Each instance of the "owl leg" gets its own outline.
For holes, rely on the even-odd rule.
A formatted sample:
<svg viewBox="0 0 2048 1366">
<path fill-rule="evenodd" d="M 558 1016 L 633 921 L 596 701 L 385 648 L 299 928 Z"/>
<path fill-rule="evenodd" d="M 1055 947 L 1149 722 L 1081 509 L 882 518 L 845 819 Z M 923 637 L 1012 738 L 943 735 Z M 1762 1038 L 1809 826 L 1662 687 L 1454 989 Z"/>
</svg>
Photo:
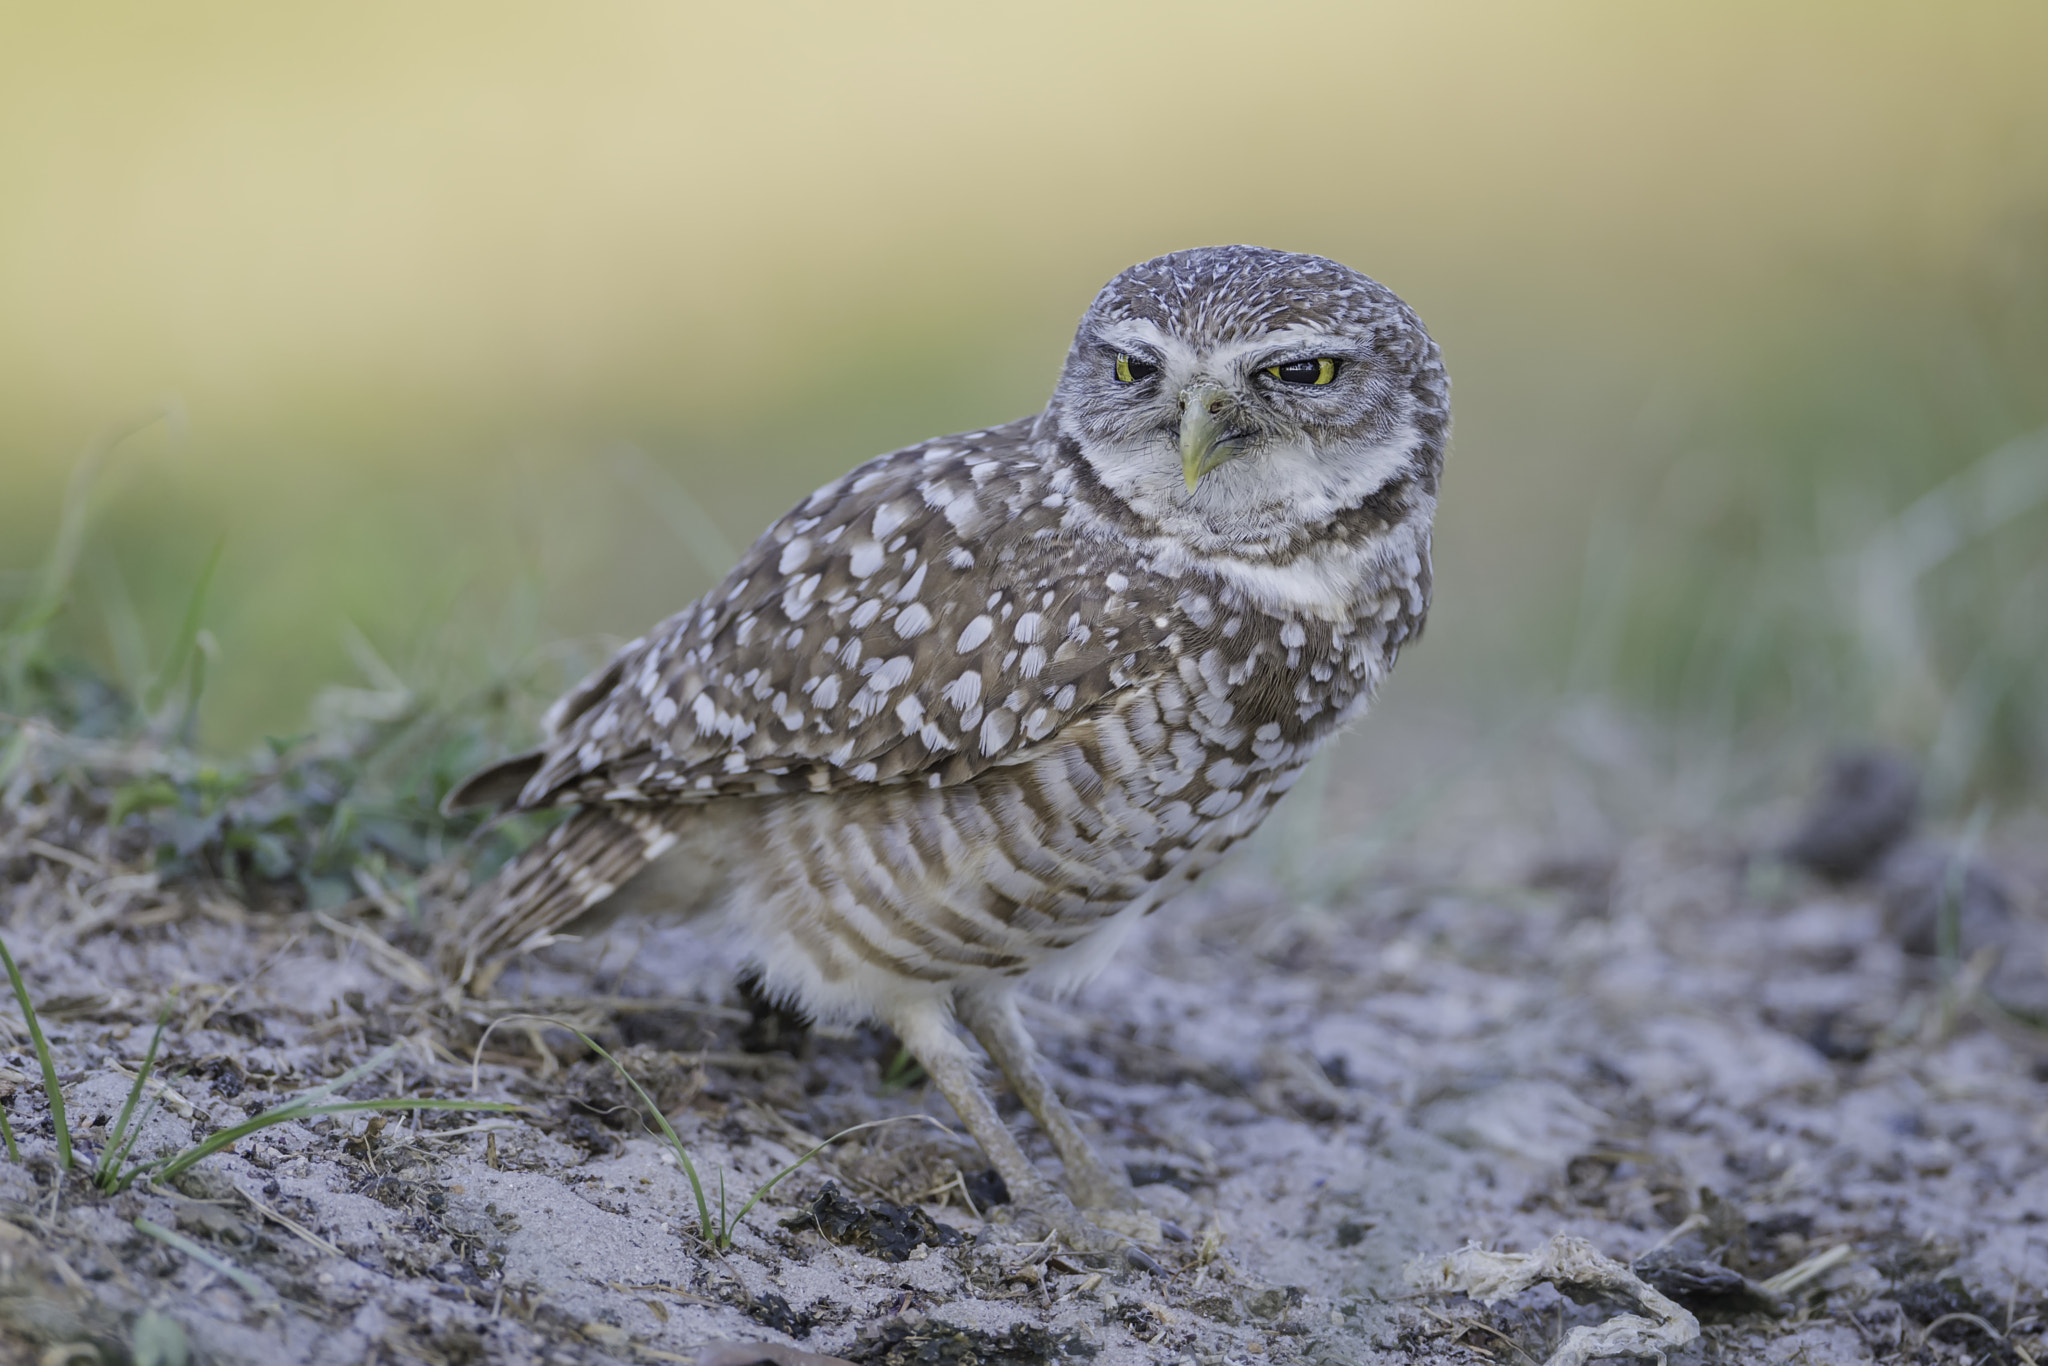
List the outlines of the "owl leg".
<svg viewBox="0 0 2048 1366">
<path fill-rule="evenodd" d="M 1014 989 L 1006 985 L 962 990 L 958 997 L 960 1014 L 1054 1145 L 1066 1168 L 1068 1188 L 1081 1206 L 1092 1209 L 1138 1210 L 1141 1206 L 1128 1179 L 1102 1159 L 1045 1076 L 1038 1053 L 1019 1016 Z"/>
<path fill-rule="evenodd" d="M 1036 1169 L 1002 1121 L 976 1073 L 975 1061 L 964 1042 L 953 1032 L 943 1006 L 935 1002 L 892 1011 L 889 1023 L 943 1094 L 1003 1178 L 1016 1205 L 1042 1216 L 1073 1251 L 1085 1253 L 1122 1252 L 1136 1265 L 1149 1270 L 1157 1265 L 1125 1236 L 1097 1228 Z"/>
</svg>

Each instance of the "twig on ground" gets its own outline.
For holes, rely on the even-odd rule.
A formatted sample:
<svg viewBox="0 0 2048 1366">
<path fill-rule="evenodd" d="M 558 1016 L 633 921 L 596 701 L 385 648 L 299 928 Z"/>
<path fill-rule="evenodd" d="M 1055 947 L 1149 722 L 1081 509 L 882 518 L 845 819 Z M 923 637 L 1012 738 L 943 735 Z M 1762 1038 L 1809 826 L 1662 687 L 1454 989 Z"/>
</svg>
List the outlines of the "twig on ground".
<svg viewBox="0 0 2048 1366">
<path fill-rule="evenodd" d="M 278 1303 L 276 1292 L 261 1280 L 178 1233 L 139 1217 L 133 1224 L 139 1231 L 183 1253 L 232 1281 L 253 1299 L 267 1307 Z"/>
<path fill-rule="evenodd" d="M 187 1019 L 187 1029 L 224 1010 L 235 997 L 281 960 L 303 937 L 294 930 L 271 955 L 242 977 L 230 985 L 206 1007 L 205 1013 L 196 1020 Z"/>
<path fill-rule="evenodd" d="M 1852 1250 L 1846 1245 L 1838 1244 L 1803 1260 L 1787 1270 L 1760 1283 L 1760 1288 L 1772 1295 L 1787 1296 L 1850 1258 Z"/>
<path fill-rule="evenodd" d="M 1654 1243 L 1648 1251 L 1655 1252 L 1671 1246 L 1684 1236 L 1707 1225 L 1708 1219 L 1704 1212 L 1696 1210 L 1668 1231 Z"/>
<path fill-rule="evenodd" d="M 1457 1337 L 1474 1330 L 1483 1332 L 1505 1344 L 1518 1357 L 1532 1366 L 1538 1366 L 1535 1360 L 1527 1351 L 1501 1331 L 1475 1319 L 1459 1320 L 1424 1306 L 1423 1312 L 1454 1331 Z M 1490 1357 L 1483 1349 L 1473 1348 Z"/>
<path fill-rule="evenodd" d="M 2025 1366 L 2038 1366 L 2036 1359 L 2006 1333 L 2002 1333 L 1981 1317 L 1973 1313 L 1957 1311 L 1941 1315 L 1921 1330 L 1917 1346 L 1923 1350 L 1936 1330 L 1952 1322 L 1963 1322 L 1973 1325 L 1990 1337 L 1993 1341 L 2009 1349 L 2021 1359 Z"/>
<path fill-rule="evenodd" d="M 31 837 L 24 842 L 24 847 L 29 851 L 47 860 L 64 864 L 82 872 L 101 878 L 108 876 L 109 870 L 97 861 L 71 850 Z"/>
<path fill-rule="evenodd" d="M 252 1211 L 291 1232 L 319 1250 L 336 1257 L 346 1257 L 346 1252 L 296 1221 L 250 1196 L 238 1187 L 237 1192 Z"/>
<path fill-rule="evenodd" d="M 1489 1306 L 1543 1282 L 1589 1289 L 1633 1301 L 1651 1316 L 1620 1315 L 1601 1324 L 1574 1328 L 1549 1358 L 1545 1366 L 1582 1366 L 1599 1357 L 1630 1354 L 1652 1356 L 1663 1362 L 1665 1350 L 1684 1346 L 1699 1338 L 1698 1319 L 1636 1276 L 1628 1267 L 1599 1253 L 1588 1240 L 1559 1234 L 1533 1254 L 1498 1253 L 1471 1244 L 1447 1256 L 1414 1262 L 1407 1268 L 1408 1283 L 1428 1293 L 1463 1293 Z"/>
<path fill-rule="evenodd" d="M 368 954 L 373 967 L 399 984 L 417 992 L 430 992 L 435 986 L 435 977 L 423 964 L 366 928 L 339 921 L 320 911 L 313 911 L 313 917 L 323 928 L 364 948 Z"/>
</svg>

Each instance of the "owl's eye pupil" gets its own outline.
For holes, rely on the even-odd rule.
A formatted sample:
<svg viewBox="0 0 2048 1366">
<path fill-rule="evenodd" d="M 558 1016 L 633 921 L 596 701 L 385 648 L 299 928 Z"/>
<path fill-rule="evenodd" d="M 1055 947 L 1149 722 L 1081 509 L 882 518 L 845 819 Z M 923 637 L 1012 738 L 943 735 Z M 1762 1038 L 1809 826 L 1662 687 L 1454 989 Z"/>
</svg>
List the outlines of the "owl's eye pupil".
<svg viewBox="0 0 2048 1366">
<path fill-rule="evenodd" d="M 1135 359 L 1125 354 L 1117 354 L 1115 364 L 1115 376 L 1118 382 L 1128 384 L 1147 378 L 1157 370 L 1156 365 Z"/>
<path fill-rule="evenodd" d="M 1312 359 L 1296 361 L 1267 367 L 1266 373 L 1287 384 L 1318 386 L 1333 382 L 1338 369 L 1338 361 L 1330 356 Z"/>
</svg>

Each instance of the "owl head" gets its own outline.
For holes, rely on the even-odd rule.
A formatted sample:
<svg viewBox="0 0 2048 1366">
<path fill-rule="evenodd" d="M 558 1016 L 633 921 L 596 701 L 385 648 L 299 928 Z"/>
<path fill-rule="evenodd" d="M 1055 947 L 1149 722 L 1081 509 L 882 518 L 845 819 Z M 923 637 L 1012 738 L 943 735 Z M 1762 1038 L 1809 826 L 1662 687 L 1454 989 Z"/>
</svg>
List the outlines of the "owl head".
<svg viewBox="0 0 2048 1366">
<path fill-rule="evenodd" d="M 1074 447 L 1106 487 L 1163 531 L 1199 542 L 1243 546 L 1296 544 L 1347 512 L 1404 490 L 1432 508 L 1448 432 L 1448 383 L 1438 349 L 1412 310 L 1384 286 L 1330 259 L 1249 246 L 1227 246 L 1179 251 L 1130 267 L 1108 283 L 1084 314 L 1039 433 Z"/>
</svg>

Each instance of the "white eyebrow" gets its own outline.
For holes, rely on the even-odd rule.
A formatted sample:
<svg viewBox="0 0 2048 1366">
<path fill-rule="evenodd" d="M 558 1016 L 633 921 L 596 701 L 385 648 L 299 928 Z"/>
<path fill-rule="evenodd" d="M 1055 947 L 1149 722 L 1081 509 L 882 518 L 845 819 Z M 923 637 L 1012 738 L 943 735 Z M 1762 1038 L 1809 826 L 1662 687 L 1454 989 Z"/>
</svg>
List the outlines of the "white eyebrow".
<svg viewBox="0 0 2048 1366">
<path fill-rule="evenodd" d="M 1196 352 L 1187 342 L 1146 319 L 1121 319 L 1097 330 L 1096 338 L 1109 345 L 1142 348 L 1158 356 L 1166 367 L 1184 374 L 1200 367 L 1227 368 L 1251 354 L 1297 350 L 1310 353 L 1342 348 L 1346 339 L 1323 329 L 1299 324 L 1222 344 L 1205 354 Z"/>
<path fill-rule="evenodd" d="M 1119 347 L 1141 348 L 1156 354 L 1169 363 L 1176 360 L 1193 361 L 1195 353 L 1183 342 L 1149 320 L 1139 319 L 1126 319 L 1113 322 L 1099 329 L 1096 334 L 1098 340 Z"/>
<path fill-rule="evenodd" d="M 1343 339 L 1325 330 L 1305 325 L 1295 325 L 1221 345 L 1207 354 L 1206 360 L 1213 365 L 1227 365 L 1251 354 L 1291 351 L 1310 353 L 1340 349 Z"/>
</svg>

